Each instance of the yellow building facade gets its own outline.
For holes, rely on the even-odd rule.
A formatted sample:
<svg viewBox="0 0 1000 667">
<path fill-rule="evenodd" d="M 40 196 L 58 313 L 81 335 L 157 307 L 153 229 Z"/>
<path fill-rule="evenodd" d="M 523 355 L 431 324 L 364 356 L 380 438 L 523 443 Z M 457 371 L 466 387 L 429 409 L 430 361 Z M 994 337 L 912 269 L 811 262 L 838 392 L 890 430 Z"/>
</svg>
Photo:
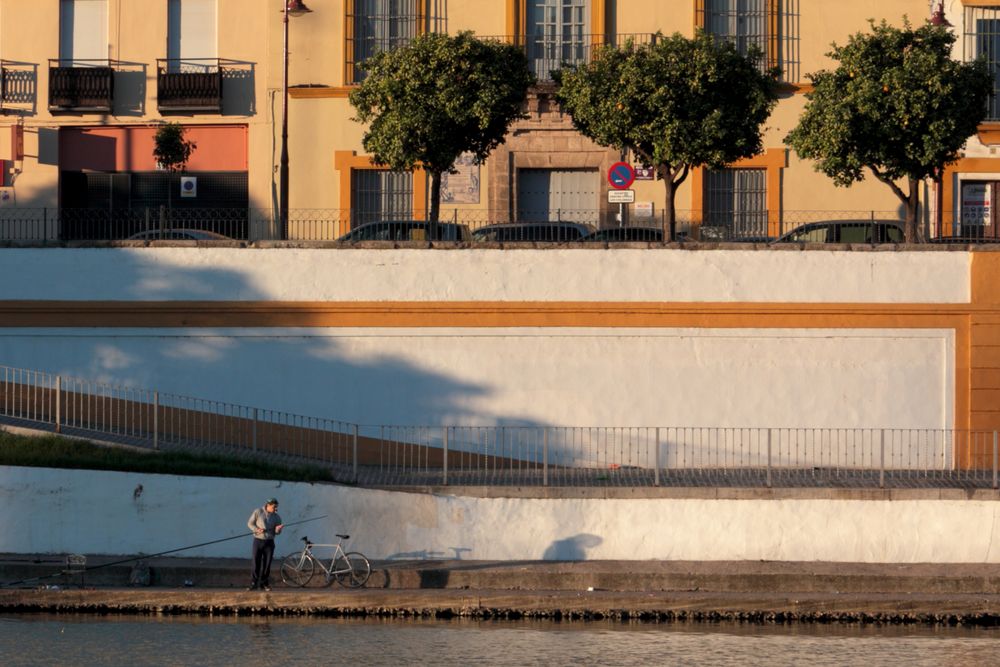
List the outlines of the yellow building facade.
<svg viewBox="0 0 1000 667">
<path fill-rule="evenodd" d="M 402 44 L 423 32 L 468 30 L 522 46 L 540 83 L 529 95 L 526 119 L 513 125 L 505 142 L 482 166 L 460 159 L 444 190 L 442 217 L 476 225 L 520 219 L 577 220 L 600 226 L 615 224 L 623 213 L 632 223 L 656 225 L 664 205 L 664 185 L 640 170 L 633 205 L 608 204 L 607 169 L 625 156 L 582 137 L 555 103 L 550 71 L 564 63 L 585 63 L 600 45 L 655 40 L 655 33 L 692 35 L 699 27 L 747 49 L 756 44 L 782 72 L 780 101 L 764 129 L 764 153 L 721 170 L 696 169 L 681 186 L 675 202 L 682 231 L 694 232 L 700 225 L 723 226 L 734 237 L 774 236 L 811 219 L 902 218 L 901 202 L 873 177 L 848 189 L 838 188 L 783 143 L 804 108 L 809 73 L 831 66 L 829 47 L 868 27 L 868 18 L 897 24 L 928 20 L 937 9 L 958 36 L 955 58 L 991 57 L 1000 39 L 1000 4 L 993 0 L 887 0 L 883 2 L 791 0 L 310 0 L 307 13 L 284 22 L 284 0 L 0 0 L 0 57 L 3 69 L 0 126 L 0 157 L 4 158 L 0 200 L 0 239 L 124 238 L 168 214 L 173 226 L 203 226 L 236 238 L 328 240 L 367 220 L 422 218 L 428 209 L 426 174 L 393 174 L 372 163 L 362 146 L 363 127 L 354 121 L 348 95 L 364 74 L 357 64 L 378 51 Z M 1000 111 L 995 100 L 978 136 L 971 138 L 962 159 L 948 170 L 940 195 L 930 181 L 921 189 L 922 223 L 932 237 L 975 228 L 978 235 L 996 236 L 994 197 L 999 176 Z M 164 122 L 180 123 L 196 146 L 184 174 L 167 174 L 152 156 L 155 131 Z M 277 215 L 283 179 L 290 191 L 287 235 Z M 282 150 L 287 150 L 288 170 L 282 168 Z"/>
</svg>

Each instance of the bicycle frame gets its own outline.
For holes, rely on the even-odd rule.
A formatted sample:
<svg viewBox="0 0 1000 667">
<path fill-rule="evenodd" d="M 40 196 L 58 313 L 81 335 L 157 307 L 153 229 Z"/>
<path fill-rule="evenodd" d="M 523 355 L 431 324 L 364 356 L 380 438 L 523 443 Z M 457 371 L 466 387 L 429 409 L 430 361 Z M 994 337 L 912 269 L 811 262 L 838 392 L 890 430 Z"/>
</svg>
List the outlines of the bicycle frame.
<svg viewBox="0 0 1000 667">
<path fill-rule="evenodd" d="M 338 574 L 343 574 L 351 571 L 350 564 L 347 559 L 341 542 L 333 544 L 325 544 L 307 543 L 303 551 L 315 562 L 326 575 L 328 581 Z M 334 552 L 330 558 L 328 565 L 325 565 L 322 559 L 313 553 L 313 547 L 333 548 Z M 335 569 L 338 557 L 342 557 L 344 563 L 347 563 L 347 567 L 343 569 Z"/>
</svg>

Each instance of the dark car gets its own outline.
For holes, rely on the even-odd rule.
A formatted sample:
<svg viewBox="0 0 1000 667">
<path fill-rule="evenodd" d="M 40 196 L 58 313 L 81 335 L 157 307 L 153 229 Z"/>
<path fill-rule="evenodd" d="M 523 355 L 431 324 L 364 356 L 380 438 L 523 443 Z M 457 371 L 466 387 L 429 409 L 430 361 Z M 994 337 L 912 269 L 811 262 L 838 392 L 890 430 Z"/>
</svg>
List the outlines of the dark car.
<svg viewBox="0 0 1000 667">
<path fill-rule="evenodd" d="M 740 233 L 734 233 L 730 227 L 722 225 L 703 224 L 698 227 L 698 240 L 702 241 L 711 242 L 744 243 L 768 243 L 776 240 L 772 237 L 763 235 Z M 687 240 L 684 238 L 680 238 L 680 233 L 678 240 Z"/>
<path fill-rule="evenodd" d="M 869 244 L 900 243 L 904 241 L 904 230 L 898 221 L 884 220 L 830 220 L 808 223 L 796 228 L 779 237 L 774 243 L 798 242 L 803 243 L 860 243 Z"/>
<path fill-rule="evenodd" d="M 145 241 L 162 240 L 233 240 L 228 237 L 218 233 L 205 230 L 180 228 L 180 229 L 149 230 L 130 235 L 127 240 L 141 240 Z"/>
<path fill-rule="evenodd" d="M 472 232 L 473 239 L 478 242 L 569 242 L 578 241 L 595 231 L 594 226 L 584 223 L 557 221 L 549 222 L 531 222 L 501 223 L 490 225 L 477 229 Z"/>
<path fill-rule="evenodd" d="M 425 221 L 380 221 L 367 223 L 358 226 L 337 240 L 343 242 L 376 241 L 440 241 L 467 242 L 472 238 L 468 225 L 445 222 L 432 223 Z"/>
<path fill-rule="evenodd" d="M 661 228 L 653 227 L 645 227 L 625 226 L 623 227 L 615 227 L 597 230 L 591 234 L 580 239 L 583 242 L 663 242 L 663 232 Z"/>
</svg>

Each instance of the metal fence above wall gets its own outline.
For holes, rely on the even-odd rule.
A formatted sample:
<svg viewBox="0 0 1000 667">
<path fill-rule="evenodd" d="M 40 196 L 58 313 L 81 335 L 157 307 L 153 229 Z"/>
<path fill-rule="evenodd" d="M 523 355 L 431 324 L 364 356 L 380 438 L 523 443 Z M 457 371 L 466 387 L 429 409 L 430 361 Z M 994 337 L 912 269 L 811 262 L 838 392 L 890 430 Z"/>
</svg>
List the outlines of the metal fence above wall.
<svg viewBox="0 0 1000 667">
<path fill-rule="evenodd" d="M 310 463 L 330 468 L 339 482 L 392 487 L 456 485 L 470 486 L 767 487 L 926 488 L 998 488 L 998 432 L 990 431 L 890 428 L 686 427 L 680 426 L 640 427 L 480 426 L 413 426 L 363 425 L 156 391 L 93 382 L 26 369 L 0 367 L 0 422 L 149 448 L 256 457 L 283 462 Z"/>
</svg>

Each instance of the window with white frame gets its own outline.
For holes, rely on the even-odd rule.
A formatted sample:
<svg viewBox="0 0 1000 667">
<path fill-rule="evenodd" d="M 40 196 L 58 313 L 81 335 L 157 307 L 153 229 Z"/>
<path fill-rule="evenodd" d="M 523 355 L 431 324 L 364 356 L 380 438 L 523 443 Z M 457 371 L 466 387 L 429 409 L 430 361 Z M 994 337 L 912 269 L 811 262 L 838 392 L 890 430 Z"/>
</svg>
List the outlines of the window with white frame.
<svg viewBox="0 0 1000 667">
<path fill-rule="evenodd" d="M 527 5 L 525 38 L 527 54 L 531 67 L 538 78 L 544 80 L 551 78 L 551 71 L 565 64 L 576 64 L 585 61 L 590 40 L 590 0 L 529 0 Z"/>
<path fill-rule="evenodd" d="M 1000 8 L 992 7 L 966 7 L 964 17 L 964 39 L 966 60 L 984 59 L 993 77 L 993 93 L 989 99 L 986 120 L 996 121 L 1000 119 L 1000 69 Z"/>
<path fill-rule="evenodd" d="M 705 172 L 703 225 L 727 229 L 729 238 L 766 237 L 768 229 L 767 190 L 766 186 L 767 174 L 766 169 L 742 168 L 710 170 Z"/>
<path fill-rule="evenodd" d="M 422 32 L 435 32 L 444 30 L 444 13 L 442 9 L 446 0 L 348 0 L 346 22 L 349 28 L 347 55 L 351 82 L 360 82 L 364 77 L 363 62 L 378 53 L 405 45 Z"/>
<path fill-rule="evenodd" d="M 769 0 L 705 0 L 704 11 L 704 25 L 707 32 L 719 38 L 733 42 L 739 52 L 746 56 L 755 45 L 765 57 L 768 51 Z"/>
</svg>

